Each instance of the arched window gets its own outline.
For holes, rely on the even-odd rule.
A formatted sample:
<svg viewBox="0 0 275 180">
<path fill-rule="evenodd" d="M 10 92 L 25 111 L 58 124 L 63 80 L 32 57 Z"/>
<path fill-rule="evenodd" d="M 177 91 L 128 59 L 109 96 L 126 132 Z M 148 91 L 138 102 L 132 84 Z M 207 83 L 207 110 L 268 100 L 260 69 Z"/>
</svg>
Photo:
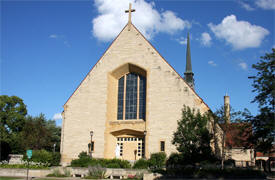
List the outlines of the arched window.
<svg viewBox="0 0 275 180">
<path fill-rule="evenodd" d="M 146 100 L 146 78 L 140 75 L 134 73 L 130 73 L 121 77 L 118 81 L 118 107 L 117 118 L 118 120 L 141 119 L 145 120 Z"/>
</svg>

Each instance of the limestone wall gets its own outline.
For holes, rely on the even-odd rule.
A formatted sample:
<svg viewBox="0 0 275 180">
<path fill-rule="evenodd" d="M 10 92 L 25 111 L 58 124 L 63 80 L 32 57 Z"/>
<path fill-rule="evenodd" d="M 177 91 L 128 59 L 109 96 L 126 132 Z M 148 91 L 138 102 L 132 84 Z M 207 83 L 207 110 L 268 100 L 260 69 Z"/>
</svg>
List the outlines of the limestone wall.
<svg viewBox="0 0 275 180">
<path fill-rule="evenodd" d="M 147 132 L 146 139 L 146 157 L 150 157 L 150 153 L 160 152 L 160 141 L 165 141 L 166 151 L 168 155 L 176 149 L 171 143 L 173 133 L 177 127 L 177 122 L 181 117 L 181 109 L 186 105 L 198 109 L 203 113 L 208 111 L 208 107 L 202 101 L 175 71 L 167 63 L 140 33 L 132 26 L 129 32 L 127 27 L 124 29 L 90 72 L 64 106 L 63 121 L 61 154 L 63 163 L 69 162 L 76 157 L 82 151 L 87 151 L 90 140 L 89 131 L 94 130 L 95 151 L 93 153 L 93 157 L 114 157 L 115 148 L 114 144 L 115 138 L 110 134 L 113 130 L 112 124 L 116 121 L 117 101 L 117 80 L 113 71 L 126 64 L 132 64 L 146 71 L 147 84 L 146 105 L 146 120 L 143 124 L 133 123 L 132 128 L 141 132 L 143 127 Z"/>
<path fill-rule="evenodd" d="M 226 149 L 225 154 L 225 158 L 227 159 L 231 159 L 235 161 L 236 165 L 236 166 L 240 166 L 244 167 L 248 165 L 254 165 L 255 163 L 254 150 L 252 149 L 234 148 L 230 149 Z"/>
</svg>

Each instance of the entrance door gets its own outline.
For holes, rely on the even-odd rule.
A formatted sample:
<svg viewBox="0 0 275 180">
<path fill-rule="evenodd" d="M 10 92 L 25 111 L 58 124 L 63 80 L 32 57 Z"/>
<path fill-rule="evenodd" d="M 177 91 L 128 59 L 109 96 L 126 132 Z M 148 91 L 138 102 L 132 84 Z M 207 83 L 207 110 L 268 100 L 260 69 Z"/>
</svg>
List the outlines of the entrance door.
<svg viewBox="0 0 275 180">
<path fill-rule="evenodd" d="M 120 147 L 120 156 L 122 159 L 129 160 L 137 160 L 144 156 L 144 147 L 143 138 L 131 137 L 118 137 L 117 140 L 117 145 L 121 146 Z"/>
</svg>

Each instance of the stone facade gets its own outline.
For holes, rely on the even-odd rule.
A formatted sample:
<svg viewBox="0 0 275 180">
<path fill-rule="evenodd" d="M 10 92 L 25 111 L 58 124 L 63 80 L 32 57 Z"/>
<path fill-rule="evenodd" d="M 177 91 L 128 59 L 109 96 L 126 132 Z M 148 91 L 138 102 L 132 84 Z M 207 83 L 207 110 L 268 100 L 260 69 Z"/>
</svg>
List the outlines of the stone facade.
<svg viewBox="0 0 275 180">
<path fill-rule="evenodd" d="M 23 159 L 23 155 L 17 154 L 9 154 L 9 164 L 23 164 L 24 163 Z"/>
<path fill-rule="evenodd" d="M 231 159 L 235 161 L 235 166 L 240 167 L 254 166 L 255 164 L 254 149 L 235 148 L 234 148 L 230 148 L 232 149 L 226 149 L 225 152 L 225 159 Z"/>
<path fill-rule="evenodd" d="M 61 144 L 62 165 L 67 164 L 73 159 L 77 158 L 78 154 L 83 151 L 88 151 L 88 144 L 91 142 L 90 131 L 93 131 L 94 150 L 91 156 L 99 158 L 112 158 L 116 157 L 116 149 L 118 138 L 130 138 L 129 141 L 134 140 L 139 138 L 143 140 L 144 154 L 145 158 L 149 157 L 151 153 L 160 152 L 160 141 L 165 141 L 165 152 L 167 155 L 176 151 L 175 147 L 171 144 L 173 132 L 177 129 L 177 122 L 181 117 L 181 111 L 184 105 L 200 110 L 201 113 L 207 112 L 209 108 L 195 92 L 144 37 L 136 28 L 133 24 L 129 29 L 126 25 L 117 37 L 67 101 L 64 105 Z M 132 72 L 146 77 L 146 119 L 117 120 L 118 92 L 118 79 L 129 72 Z M 127 159 L 132 160 L 133 156 L 129 155 Z M 128 146 L 129 152 L 134 149 Z"/>
</svg>

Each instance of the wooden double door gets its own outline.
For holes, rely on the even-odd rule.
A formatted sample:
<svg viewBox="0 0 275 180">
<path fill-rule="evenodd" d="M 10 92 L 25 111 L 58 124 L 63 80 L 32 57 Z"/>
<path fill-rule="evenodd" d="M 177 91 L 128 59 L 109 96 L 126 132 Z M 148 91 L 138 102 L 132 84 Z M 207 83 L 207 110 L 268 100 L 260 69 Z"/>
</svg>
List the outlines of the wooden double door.
<svg viewBox="0 0 275 180">
<path fill-rule="evenodd" d="M 119 147 L 119 156 L 121 159 L 130 160 L 137 160 L 143 157 L 144 157 L 144 148 L 145 150 L 144 143 L 144 138 L 140 137 L 117 137 L 117 147 Z"/>
</svg>

